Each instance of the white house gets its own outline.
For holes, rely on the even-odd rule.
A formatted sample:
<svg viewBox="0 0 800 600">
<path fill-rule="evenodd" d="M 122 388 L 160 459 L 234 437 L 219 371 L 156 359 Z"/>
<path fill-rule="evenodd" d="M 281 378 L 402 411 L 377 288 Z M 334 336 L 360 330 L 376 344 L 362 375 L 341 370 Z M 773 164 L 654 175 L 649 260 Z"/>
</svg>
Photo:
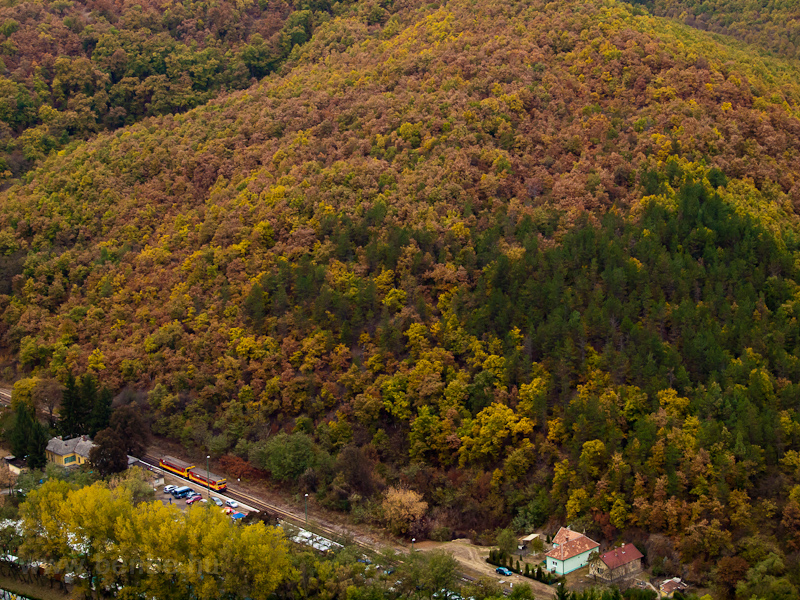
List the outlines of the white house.
<svg viewBox="0 0 800 600">
<path fill-rule="evenodd" d="M 546 554 L 546 565 L 548 570 L 559 575 L 564 575 L 587 565 L 589 555 L 601 545 L 584 535 L 562 527 L 553 539 L 554 548 Z"/>
</svg>

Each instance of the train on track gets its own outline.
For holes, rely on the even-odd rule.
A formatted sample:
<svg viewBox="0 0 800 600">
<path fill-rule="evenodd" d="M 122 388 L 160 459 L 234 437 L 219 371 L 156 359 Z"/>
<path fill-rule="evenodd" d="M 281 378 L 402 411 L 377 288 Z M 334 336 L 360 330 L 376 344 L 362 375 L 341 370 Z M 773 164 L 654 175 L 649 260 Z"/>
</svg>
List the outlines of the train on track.
<svg viewBox="0 0 800 600">
<path fill-rule="evenodd" d="M 210 489 L 219 492 L 224 492 L 227 488 L 226 478 L 215 475 L 182 460 L 169 456 L 165 456 L 159 459 L 159 466 L 167 471 Z"/>
</svg>

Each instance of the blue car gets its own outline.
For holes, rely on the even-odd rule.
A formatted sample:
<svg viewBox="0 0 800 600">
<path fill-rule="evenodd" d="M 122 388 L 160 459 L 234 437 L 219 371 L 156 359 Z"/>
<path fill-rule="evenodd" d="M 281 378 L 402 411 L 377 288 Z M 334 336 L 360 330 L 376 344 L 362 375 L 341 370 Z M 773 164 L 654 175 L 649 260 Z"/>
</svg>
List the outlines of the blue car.
<svg viewBox="0 0 800 600">
<path fill-rule="evenodd" d="M 504 576 L 510 576 L 513 574 L 512 571 L 505 567 L 497 567 L 496 569 L 496 573 L 497 573 Z"/>
</svg>

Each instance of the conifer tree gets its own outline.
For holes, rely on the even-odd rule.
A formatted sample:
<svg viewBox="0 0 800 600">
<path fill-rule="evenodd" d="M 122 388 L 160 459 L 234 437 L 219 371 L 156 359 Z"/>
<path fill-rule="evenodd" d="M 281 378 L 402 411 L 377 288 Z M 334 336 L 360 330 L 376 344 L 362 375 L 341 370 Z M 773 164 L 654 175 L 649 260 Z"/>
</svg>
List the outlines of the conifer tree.
<svg viewBox="0 0 800 600">
<path fill-rule="evenodd" d="M 35 414 L 24 402 L 17 405 L 15 424 L 11 436 L 12 450 L 16 456 L 25 458 L 30 469 L 42 469 L 46 464 L 46 448 L 48 440 L 48 435 L 44 426 L 36 420 Z"/>
<path fill-rule="evenodd" d="M 86 434 L 90 432 L 90 426 L 93 408 L 98 403 L 98 395 L 97 382 L 93 376 L 89 374 L 85 374 L 80 380 L 79 394 L 80 398 L 78 414 L 78 435 Z"/>
<path fill-rule="evenodd" d="M 111 415 L 111 405 L 113 398 L 113 394 L 108 388 L 103 387 L 97 396 L 90 414 L 88 432 L 92 438 L 100 431 L 109 426 Z"/>
<path fill-rule="evenodd" d="M 36 420 L 33 420 L 33 426 L 28 446 L 28 455 L 27 462 L 30 469 L 42 469 L 47 465 L 46 449 L 49 438 L 48 430 L 40 423 Z"/>
<path fill-rule="evenodd" d="M 20 402 L 17 406 L 15 416 L 15 422 L 11 437 L 12 452 L 18 457 L 25 457 L 28 453 L 28 445 L 33 425 L 33 421 L 27 406 L 25 403 Z"/>
<path fill-rule="evenodd" d="M 59 412 L 60 418 L 58 428 L 62 436 L 66 439 L 74 437 L 79 433 L 80 396 L 76 380 L 73 374 L 70 372 L 67 377 L 63 394 L 61 407 Z"/>
</svg>

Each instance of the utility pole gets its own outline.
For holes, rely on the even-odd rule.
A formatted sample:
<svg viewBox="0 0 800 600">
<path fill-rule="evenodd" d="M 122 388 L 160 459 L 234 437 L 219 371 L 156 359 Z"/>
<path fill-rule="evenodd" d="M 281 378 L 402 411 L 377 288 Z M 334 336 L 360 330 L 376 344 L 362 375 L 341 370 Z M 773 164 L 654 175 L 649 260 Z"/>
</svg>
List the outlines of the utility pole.
<svg viewBox="0 0 800 600">
<path fill-rule="evenodd" d="M 207 500 L 211 501 L 210 500 L 210 476 L 209 465 L 210 455 L 207 455 Z"/>
<path fill-rule="evenodd" d="M 305 520 L 306 526 L 308 523 L 308 498 L 309 494 L 307 492 L 305 495 Z"/>
</svg>

